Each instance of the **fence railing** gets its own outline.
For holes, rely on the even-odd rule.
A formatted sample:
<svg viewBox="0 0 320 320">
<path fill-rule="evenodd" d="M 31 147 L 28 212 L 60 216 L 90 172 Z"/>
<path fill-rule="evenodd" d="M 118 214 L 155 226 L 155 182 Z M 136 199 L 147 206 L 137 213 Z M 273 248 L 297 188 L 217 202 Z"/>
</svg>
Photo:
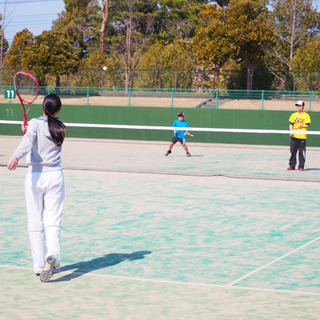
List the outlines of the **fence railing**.
<svg viewBox="0 0 320 320">
<path fill-rule="evenodd" d="M 303 100 L 305 103 L 305 111 L 320 111 L 320 91 L 284 91 L 254 90 L 250 91 L 244 90 L 210 89 L 178 89 L 174 88 L 162 89 L 147 88 L 85 87 L 61 87 L 48 86 L 40 87 L 39 97 L 35 103 L 41 103 L 44 96 L 50 93 L 57 93 L 61 98 L 65 105 L 95 105 L 139 107 L 169 107 L 182 108 L 245 109 L 268 110 L 293 110 L 296 100 Z M 8 93 L 13 90 L 13 86 L 0 86 L 0 103 L 19 103 L 18 100 Z"/>
</svg>

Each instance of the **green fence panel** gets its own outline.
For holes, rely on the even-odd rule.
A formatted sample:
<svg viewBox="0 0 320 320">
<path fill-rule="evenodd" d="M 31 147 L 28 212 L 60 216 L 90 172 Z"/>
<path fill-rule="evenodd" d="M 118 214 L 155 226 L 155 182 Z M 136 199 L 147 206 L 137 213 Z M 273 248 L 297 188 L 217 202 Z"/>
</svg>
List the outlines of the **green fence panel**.
<svg viewBox="0 0 320 320">
<path fill-rule="evenodd" d="M 287 111 L 245 110 L 211 109 L 198 109 L 182 108 L 178 110 L 171 108 L 127 107 L 83 106 L 63 106 L 59 116 L 65 123 L 86 123 L 161 126 L 171 126 L 177 115 L 177 111 L 183 111 L 186 119 L 191 127 L 219 128 L 259 129 L 282 130 L 289 130 L 289 120 L 291 112 Z M 267 138 L 265 134 L 254 135 L 252 134 L 222 133 L 208 133 L 206 134 L 198 134 L 191 140 L 196 142 L 223 143 L 227 142 L 249 144 L 289 145 L 289 135 L 284 135 L 270 134 Z M 74 128 L 69 127 L 67 130 L 67 136 L 72 137 L 105 138 L 120 139 L 123 129 L 110 129 Z M 22 113 L 21 106 L 16 104 L 0 104 L 0 120 L 15 120 L 22 121 L 23 118 Z M 0 135 L 21 135 L 20 125 L 12 125 L 0 124 Z M 152 133 L 147 129 L 143 135 L 132 129 L 131 139 L 156 140 L 162 140 L 158 137 L 156 132 Z M 312 122 L 310 130 L 315 131 L 320 131 L 320 112 L 309 112 Z M 29 115 L 29 119 L 42 115 L 42 109 L 40 105 L 33 105 L 30 110 Z M 308 146 L 320 146 L 320 136 L 308 136 Z M 168 139 L 171 137 L 172 133 L 168 131 Z"/>
</svg>

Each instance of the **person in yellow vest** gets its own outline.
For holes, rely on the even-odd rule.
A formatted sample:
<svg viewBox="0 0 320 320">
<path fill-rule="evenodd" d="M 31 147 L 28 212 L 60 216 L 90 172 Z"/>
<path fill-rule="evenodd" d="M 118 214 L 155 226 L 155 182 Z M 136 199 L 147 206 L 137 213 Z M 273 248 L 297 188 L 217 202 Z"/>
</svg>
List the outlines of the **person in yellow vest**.
<svg viewBox="0 0 320 320">
<path fill-rule="evenodd" d="M 298 168 L 300 171 L 304 171 L 304 169 L 306 158 L 306 144 L 307 134 L 305 133 L 311 123 L 311 119 L 309 115 L 304 110 L 305 103 L 303 101 L 299 101 L 295 104 L 297 111 L 290 116 L 289 121 L 290 125 L 289 126 L 290 131 L 301 131 L 301 133 L 290 133 L 291 139 L 290 144 L 290 148 L 291 156 L 289 160 L 289 166 L 287 170 L 295 170 L 297 162 L 297 152 L 299 149 L 299 161 Z"/>
</svg>

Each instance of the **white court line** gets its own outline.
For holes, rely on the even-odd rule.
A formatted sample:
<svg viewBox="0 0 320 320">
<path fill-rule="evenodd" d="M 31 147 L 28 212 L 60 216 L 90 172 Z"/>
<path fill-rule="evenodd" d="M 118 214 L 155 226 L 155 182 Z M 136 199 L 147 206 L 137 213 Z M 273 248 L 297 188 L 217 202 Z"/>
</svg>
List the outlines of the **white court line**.
<svg viewBox="0 0 320 320">
<path fill-rule="evenodd" d="M 275 289 L 266 288 L 248 287 L 240 286 L 222 285 L 201 283 L 187 282 L 170 280 L 158 279 L 143 278 L 126 276 L 113 275 L 105 274 L 98 274 L 90 272 L 86 273 L 78 272 L 71 272 L 66 275 L 66 271 L 62 271 L 53 274 L 56 275 L 66 276 L 72 273 L 72 274 L 79 275 L 87 277 L 89 276 L 94 277 L 104 277 L 114 279 L 119 279 L 123 280 L 145 282 L 163 284 L 168 284 L 185 286 L 200 287 L 216 288 L 223 289 L 240 290 L 268 292 L 273 293 L 283 293 L 295 295 L 305 295 L 320 296 L 320 292 L 304 291 L 295 290 Z M 13 269 L 21 269 L 31 271 L 32 268 L 18 266 L 6 265 L 0 265 L 0 267 L 8 268 Z M 58 280 L 58 278 L 52 280 Z"/>
<path fill-rule="evenodd" d="M 289 256 L 303 248 L 308 246 L 313 243 L 319 240 L 320 240 L 320 236 L 299 247 L 282 256 L 277 258 L 270 262 L 258 268 L 239 278 L 228 284 L 231 286 L 233 286 L 238 283 L 256 273 L 264 269 L 281 260 Z"/>
</svg>

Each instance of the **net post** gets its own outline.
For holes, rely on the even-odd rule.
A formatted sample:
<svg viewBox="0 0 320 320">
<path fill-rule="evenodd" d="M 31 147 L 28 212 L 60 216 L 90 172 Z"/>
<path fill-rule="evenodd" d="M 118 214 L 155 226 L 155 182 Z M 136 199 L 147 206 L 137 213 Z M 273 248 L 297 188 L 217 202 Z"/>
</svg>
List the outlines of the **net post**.
<svg viewBox="0 0 320 320">
<path fill-rule="evenodd" d="M 173 108 L 174 106 L 174 88 L 172 88 L 171 91 L 171 106 L 169 106 Z"/>
<path fill-rule="evenodd" d="M 215 98 L 216 102 L 215 108 L 218 109 L 218 105 L 219 95 L 219 89 L 216 89 L 216 100 Z"/>
<path fill-rule="evenodd" d="M 309 94 L 309 111 L 313 110 L 312 109 L 311 105 L 312 103 L 312 91 L 310 91 Z"/>
<path fill-rule="evenodd" d="M 261 93 L 261 99 L 262 101 L 261 110 L 264 110 L 264 90 L 262 90 Z"/>
<path fill-rule="evenodd" d="M 90 105 L 89 102 L 89 91 L 90 87 L 87 87 L 87 101 L 86 105 Z"/>
<path fill-rule="evenodd" d="M 128 90 L 128 106 L 131 107 L 131 89 L 133 88 L 129 87 Z"/>
</svg>

